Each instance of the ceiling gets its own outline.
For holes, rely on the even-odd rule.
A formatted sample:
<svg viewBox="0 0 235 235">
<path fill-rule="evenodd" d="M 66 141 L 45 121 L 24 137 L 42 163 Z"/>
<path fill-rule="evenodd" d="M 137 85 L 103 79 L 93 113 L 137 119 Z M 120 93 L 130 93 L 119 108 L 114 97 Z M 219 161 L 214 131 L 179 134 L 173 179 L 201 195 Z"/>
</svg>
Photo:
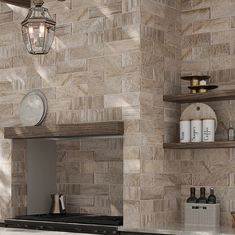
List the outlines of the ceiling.
<svg viewBox="0 0 235 235">
<path fill-rule="evenodd" d="M 30 8 L 31 4 L 31 0 L 4 0 L 4 2 L 15 5 L 21 7 Z"/>
</svg>

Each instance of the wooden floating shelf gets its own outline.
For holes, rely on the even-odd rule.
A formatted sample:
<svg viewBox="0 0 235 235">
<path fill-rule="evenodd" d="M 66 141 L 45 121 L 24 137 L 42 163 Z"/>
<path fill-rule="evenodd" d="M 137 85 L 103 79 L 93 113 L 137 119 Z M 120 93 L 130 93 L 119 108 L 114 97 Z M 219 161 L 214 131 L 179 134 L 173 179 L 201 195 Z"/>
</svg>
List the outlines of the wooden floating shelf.
<svg viewBox="0 0 235 235">
<path fill-rule="evenodd" d="M 225 100 L 231 100 L 235 99 L 235 90 L 220 90 L 216 91 L 212 91 L 207 93 L 191 94 L 170 95 L 165 95 L 163 98 L 164 101 L 170 102 L 185 103 L 204 102 L 220 101 Z"/>
<path fill-rule="evenodd" d="M 211 142 L 205 143 L 207 142 L 195 143 L 164 143 L 164 145 L 163 145 L 165 149 L 208 149 L 225 148 L 235 148 L 235 141 L 217 141 L 215 142 Z"/>
<path fill-rule="evenodd" d="M 85 123 L 70 125 L 63 125 L 47 126 L 13 127 L 8 127 L 4 128 L 4 137 L 7 139 L 24 139 L 47 138 L 61 138 L 78 137 L 97 136 L 101 136 L 124 135 L 124 122 L 120 121 L 113 121 L 109 122 Z"/>
</svg>

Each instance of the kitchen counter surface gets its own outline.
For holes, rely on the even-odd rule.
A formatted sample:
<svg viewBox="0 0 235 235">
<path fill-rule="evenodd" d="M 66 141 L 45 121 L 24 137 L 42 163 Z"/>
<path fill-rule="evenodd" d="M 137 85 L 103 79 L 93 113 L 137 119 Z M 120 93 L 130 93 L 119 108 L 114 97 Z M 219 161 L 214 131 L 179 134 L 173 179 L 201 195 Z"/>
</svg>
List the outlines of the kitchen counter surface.
<svg viewBox="0 0 235 235">
<path fill-rule="evenodd" d="M 46 231 L 38 230 L 32 230 L 24 229 L 8 228 L 0 227 L 0 235 L 29 235 L 33 234 L 38 235 L 74 235 L 77 233 L 63 232 Z M 89 234 L 79 233 L 81 235 L 87 235 Z"/>
<path fill-rule="evenodd" d="M 235 235 L 235 228 L 229 228 L 223 227 L 216 229 L 210 229 L 194 227 L 186 227 L 178 225 L 180 226 L 169 227 L 165 228 L 142 229 L 136 229 L 123 227 L 119 227 L 119 231 L 125 232 L 142 233 L 159 234 L 164 235 L 162 234 L 171 235 Z"/>
</svg>

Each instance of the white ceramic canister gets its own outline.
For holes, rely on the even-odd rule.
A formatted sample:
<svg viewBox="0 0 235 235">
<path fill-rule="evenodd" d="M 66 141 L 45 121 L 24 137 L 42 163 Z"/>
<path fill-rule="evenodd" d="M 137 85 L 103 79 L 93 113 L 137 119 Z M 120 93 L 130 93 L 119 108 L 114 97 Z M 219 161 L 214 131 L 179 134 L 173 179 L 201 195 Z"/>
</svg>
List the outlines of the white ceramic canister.
<svg viewBox="0 0 235 235">
<path fill-rule="evenodd" d="M 190 142 L 190 121 L 186 120 L 184 121 L 180 121 L 180 142 L 182 143 L 186 143 Z"/>
<path fill-rule="evenodd" d="M 191 142 L 201 142 L 202 140 L 202 120 L 191 120 Z"/>
<path fill-rule="evenodd" d="M 213 119 L 205 119 L 201 122 L 203 122 L 203 142 L 214 142 L 215 140 L 215 120 Z"/>
</svg>

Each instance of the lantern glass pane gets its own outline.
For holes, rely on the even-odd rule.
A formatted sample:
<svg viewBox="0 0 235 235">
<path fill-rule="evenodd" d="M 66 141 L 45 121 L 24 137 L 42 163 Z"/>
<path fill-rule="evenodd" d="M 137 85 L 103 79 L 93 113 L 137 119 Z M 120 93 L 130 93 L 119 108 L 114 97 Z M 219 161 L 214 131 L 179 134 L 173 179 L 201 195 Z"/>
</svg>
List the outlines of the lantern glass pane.
<svg viewBox="0 0 235 235">
<path fill-rule="evenodd" d="M 50 15 L 47 9 L 43 7 L 36 7 L 30 9 L 28 14 L 26 18 L 22 23 L 22 33 L 24 42 L 27 49 L 31 54 L 47 54 L 49 51 L 53 42 L 55 33 L 55 22 Z"/>
</svg>

